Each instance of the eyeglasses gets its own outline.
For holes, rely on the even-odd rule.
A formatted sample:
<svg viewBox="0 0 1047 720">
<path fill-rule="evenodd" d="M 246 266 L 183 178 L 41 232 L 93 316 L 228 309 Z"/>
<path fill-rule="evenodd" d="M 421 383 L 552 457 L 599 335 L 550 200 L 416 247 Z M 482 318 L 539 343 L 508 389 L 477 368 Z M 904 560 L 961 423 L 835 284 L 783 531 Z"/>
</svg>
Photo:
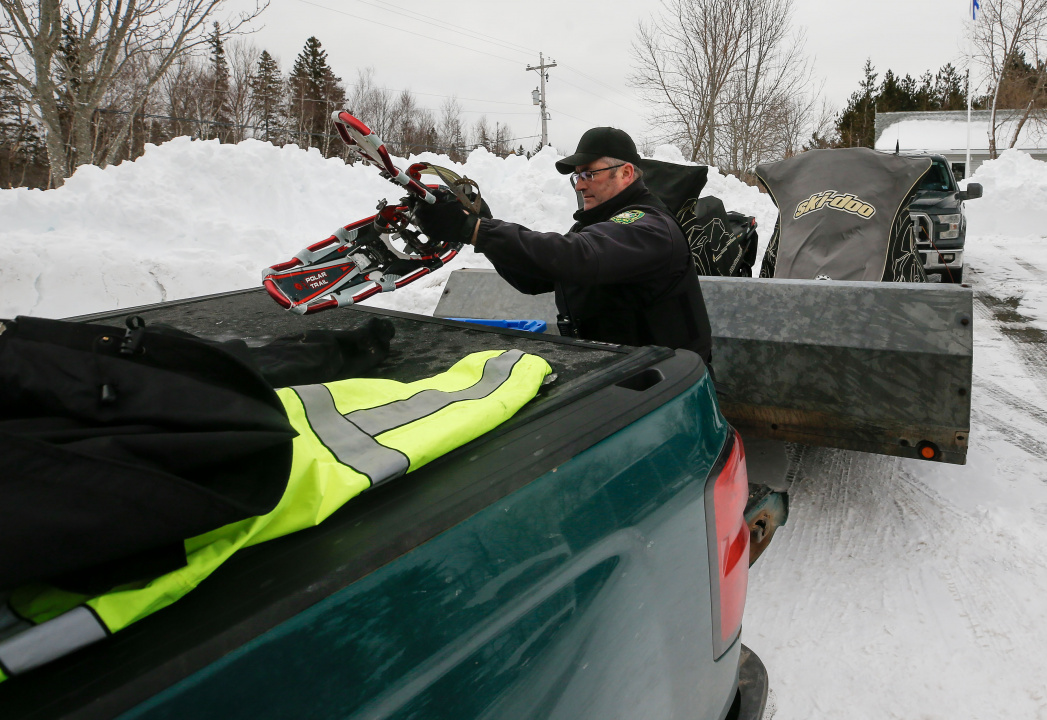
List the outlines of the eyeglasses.
<svg viewBox="0 0 1047 720">
<path fill-rule="evenodd" d="M 579 172 L 575 172 L 570 175 L 570 180 L 573 188 L 579 179 L 587 182 L 592 181 L 597 173 L 620 167 L 627 163 L 620 164 L 594 170 L 587 170 Z"/>
</svg>

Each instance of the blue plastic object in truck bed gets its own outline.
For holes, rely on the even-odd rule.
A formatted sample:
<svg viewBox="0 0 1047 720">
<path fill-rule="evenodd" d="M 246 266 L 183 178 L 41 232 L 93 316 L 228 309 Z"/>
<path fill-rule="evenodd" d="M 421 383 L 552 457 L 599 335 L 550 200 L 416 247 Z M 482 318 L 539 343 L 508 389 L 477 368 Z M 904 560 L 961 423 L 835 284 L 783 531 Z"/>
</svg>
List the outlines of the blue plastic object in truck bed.
<svg viewBox="0 0 1047 720">
<path fill-rule="evenodd" d="M 537 333 L 544 333 L 547 327 L 546 321 L 535 319 L 514 319 L 510 320 L 492 319 L 482 319 L 453 317 L 446 319 L 495 327 L 525 331 Z"/>
</svg>

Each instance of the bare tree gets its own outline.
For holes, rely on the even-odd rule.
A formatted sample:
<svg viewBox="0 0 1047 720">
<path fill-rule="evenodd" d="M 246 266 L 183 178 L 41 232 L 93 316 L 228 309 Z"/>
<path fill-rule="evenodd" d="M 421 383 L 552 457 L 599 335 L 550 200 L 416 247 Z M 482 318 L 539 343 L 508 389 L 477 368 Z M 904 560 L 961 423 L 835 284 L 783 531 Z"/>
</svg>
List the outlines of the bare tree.
<svg viewBox="0 0 1047 720">
<path fill-rule="evenodd" d="M 512 131 L 509 125 L 505 123 L 496 122 L 493 148 L 493 152 L 500 157 L 506 157 L 513 152 L 510 144 L 512 139 Z"/>
<path fill-rule="evenodd" d="M 1009 144 L 1013 147 L 1047 81 L 1044 77 L 1034 78 L 1034 84 L 1040 92 L 1032 92 L 1017 113 L 1001 111 L 1006 109 L 1006 89 L 1009 82 L 1014 79 L 1014 71 L 1024 65 L 1026 55 L 1031 57 L 1038 76 L 1044 76 L 1044 44 L 1047 39 L 1047 0 L 981 0 L 982 15 L 978 22 L 972 24 L 970 32 L 975 48 L 975 60 L 980 63 L 988 76 L 989 86 L 988 96 L 990 113 L 989 134 L 989 152 L 992 159 L 998 156 L 998 135 L 1003 125 L 1009 120 L 1017 120 L 1017 126 Z"/>
<path fill-rule="evenodd" d="M 418 108 L 414 114 L 412 123 L 415 133 L 411 146 L 402 150 L 402 154 L 412 153 L 416 154 L 424 151 L 439 152 L 439 135 L 437 129 L 438 121 L 433 111 L 428 108 Z"/>
<path fill-rule="evenodd" d="M 347 104 L 358 117 L 365 118 L 367 125 L 383 139 L 392 135 L 396 125 L 395 111 L 399 98 L 394 99 L 392 91 L 378 85 L 375 78 L 376 72 L 372 65 L 357 71 L 357 78 L 349 92 Z"/>
<path fill-rule="evenodd" d="M 201 125 L 197 120 L 205 114 L 204 104 L 207 93 L 207 84 L 204 71 L 191 57 L 183 57 L 161 78 L 160 89 L 162 114 L 169 117 L 167 133 L 170 137 L 186 136 L 195 137 L 203 137 Z"/>
<path fill-rule="evenodd" d="M 692 161 L 703 155 L 711 160 L 715 153 L 716 131 L 715 113 L 722 94 L 742 55 L 743 43 L 751 18 L 748 8 L 755 0 L 662 0 L 663 13 L 648 23 L 641 22 L 633 49 L 636 66 L 630 81 L 646 98 L 655 110 L 654 123 L 666 133 L 666 139 L 686 148 Z"/>
<path fill-rule="evenodd" d="M 114 155 L 97 156 L 92 151 L 92 123 L 114 81 L 134 63 L 144 70 L 138 93 L 124 118 L 111 148 L 119 148 L 149 93 L 182 54 L 207 42 L 207 25 L 223 6 L 226 0 L 0 0 L 3 16 L 0 25 L 0 61 L 22 87 L 31 94 L 37 116 L 44 127 L 53 183 L 60 186 L 77 165 L 95 163 L 103 166 L 112 161 Z M 265 8 L 267 0 L 258 0 L 254 10 L 234 16 L 223 24 L 223 35 L 236 34 Z M 62 51 L 63 23 L 68 20 L 76 32 L 76 43 Z M 62 97 L 69 99 L 67 108 L 59 104 Z"/>
<path fill-rule="evenodd" d="M 678 145 L 693 162 L 700 159 L 743 174 L 760 162 L 794 151 L 812 115 L 816 95 L 808 85 L 809 64 L 804 56 L 804 36 L 791 32 L 792 0 L 663 0 L 662 13 L 650 22 L 640 24 L 633 48 L 635 64 L 630 81 L 653 107 L 652 124 L 660 129 L 663 140 Z"/>
<path fill-rule="evenodd" d="M 791 34 L 792 0 L 761 0 L 748 6 L 752 16 L 743 23 L 742 51 L 737 65 L 724 89 L 723 99 L 719 102 L 721 122 L 724 128 L 720 163 L 744 177 L 759 163 L 769 159 L 783 157 L 795 151 L 809 121 L 816 97 L 809 87 L 809 64 L 804 55 L 804 34 Z"/>
<path fill-rule="evenodd" d="M 493 146 L 492 137 L 488 121 L 486 115 L 481 115 L 476 121 L 474 125 L 471 145 L 474 147 L 482 147 L 490 152 Z"/>
<path fill-rule="evenodd" d="M 252 101 L 252 81 L 254 77 L 254 68 L 260 57 L 260 50 L 252 43 L 242 38 L 230 43 L 228 103 L 230 118 L 233 125 L 231 140 L 235 143 L 254 135 L 247 129 L 264 122 Z"/>
<path fill-rule="evenodd" d="M 462 107 L 456 97 L 450 97 L 442 104 L 440 112 L 440 126 L 438 132 L 439 143 L 447 153 L 451 160 L 461 163 L 465 158 L 465 136 L 462 118 Z"/>
</svg>

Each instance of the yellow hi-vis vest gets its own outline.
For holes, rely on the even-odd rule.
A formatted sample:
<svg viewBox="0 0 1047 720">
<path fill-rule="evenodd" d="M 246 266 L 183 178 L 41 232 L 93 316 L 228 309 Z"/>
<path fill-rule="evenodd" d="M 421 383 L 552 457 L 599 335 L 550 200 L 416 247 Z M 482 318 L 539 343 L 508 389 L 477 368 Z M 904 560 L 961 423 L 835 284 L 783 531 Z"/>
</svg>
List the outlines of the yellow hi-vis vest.
<svg viewBox="0 0 1047 720">
<path fill-rule="evenodd" d="M 299 437 L 294 438 L 292 468 L 285 493 L 272 512 L 234 523 L 185 541 L 186 566 L 151 580 L 125 585 L 93 598 L 42 585 L 27 586 L 14 591 L 0 613 L 0 655 L 0 681 L 83 647 L 122 629 L 183 597 L 238 550 L 319 524 L 343 504 L 370 487 L 405 474 L 503 423 L 534 396 L 551 370 L 542 358 L 515 350 L 472 353 L 440 375 L 407 384 L 383 379 L 357 379 L 279 389 L 278 394 Z"/>
</svg>

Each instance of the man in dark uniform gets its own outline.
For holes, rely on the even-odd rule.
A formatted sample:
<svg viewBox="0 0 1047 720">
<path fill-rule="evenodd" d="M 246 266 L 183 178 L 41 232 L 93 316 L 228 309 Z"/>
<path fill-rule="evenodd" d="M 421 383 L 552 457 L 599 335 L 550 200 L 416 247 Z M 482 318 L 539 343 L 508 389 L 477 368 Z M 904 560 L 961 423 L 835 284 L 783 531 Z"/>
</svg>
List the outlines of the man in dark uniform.
<svg viewBox="0 0 1047 720">
<path fill-rule="evenodd" d="M 566 234 L 535 232 L 516 224 L 461 211 L 461 203 L 420 204 L 416 216 L 422 231 L 437 239 L 463 238 L 488 257 L 500 275 L 522 293 L 539 294 L 555 290 L 561 333 L 591 340 L 630 345 L 658 345 L 695 351 L 709 364 L 711 357 L 711 331 L 706 309 L 686 238 L 670 211 L 644 186 L 635 144 L 626 132 L 605 126 L 589 130 L 581 137 L 576 153 L 555 164 L 560 174 L 571 174 L 572 183 L 583 199 L 583 209 L 574 214 L 576 222 Z"/>
</svg>

